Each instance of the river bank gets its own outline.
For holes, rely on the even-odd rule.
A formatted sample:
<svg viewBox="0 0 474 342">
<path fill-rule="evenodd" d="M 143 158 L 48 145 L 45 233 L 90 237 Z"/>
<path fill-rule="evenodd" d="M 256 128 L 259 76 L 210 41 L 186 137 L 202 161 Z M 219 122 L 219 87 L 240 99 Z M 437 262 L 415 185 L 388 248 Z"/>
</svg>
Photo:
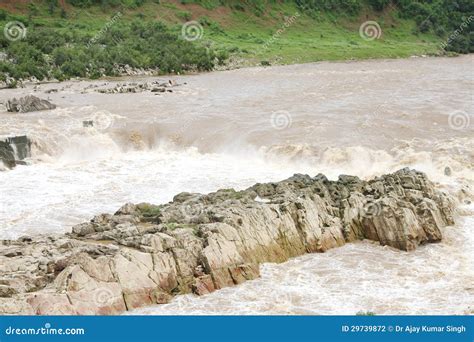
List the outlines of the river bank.
<svg viewBox="0 0 474 342">
<path fill-rule="evenodd" d="M 99 4 L 93 1 L 62 3 L 39 1 L 32 5 L 22 2 L 0 3 L 0 26 L 4 27 L 0 52 L 0 81 L 7 81 L 9 86 L 15 87 L 18 81 L 34 77 L 40 80 L 51 79 L 65 80 L 78 77 L 96 79 L 105 76 L 142 73 L 178 73 L 210 70 L 236 66 L 294 64 L 331 60 L 357 60 L 375 58 L 395 58 L 426 55 L 443 55 L 447 53 L 468 53 L 473 51 L 468 28 L 474 17 L 468 2 L 454 6 L 426 3 L 421 7 L 407 3 L 365 3 L 328 0 L 324 5 L 313 1 L 296 1 L 235 4 L 231 1 L 187 2 L 172 0 L 161 3 L 149 0 L 133 1 L 103 1 Z"/>
</svg>

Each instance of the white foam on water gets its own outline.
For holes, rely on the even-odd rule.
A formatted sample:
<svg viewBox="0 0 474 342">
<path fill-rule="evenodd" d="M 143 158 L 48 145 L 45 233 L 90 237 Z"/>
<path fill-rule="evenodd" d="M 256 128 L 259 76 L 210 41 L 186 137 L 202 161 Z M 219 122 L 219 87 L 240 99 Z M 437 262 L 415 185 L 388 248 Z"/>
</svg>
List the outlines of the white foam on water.
<svg viewBox="0 0 474 342">
<path fill-rule="evenodd" d="M 280 181 L 296 173 L 304 173 L 314 176 L 321 171 L 331 179 L 337 179 L 338 174 L 351 174 L 367 179 L 408 166 L 427 172 L 430 178 L 439 182 L 453 192 L 463 184 L 472 184 L 474 173 L 468 160 L 460 159 L 447 152 L 414 151 L 411 147 L 389 152 L 361 147 L 329 148 L 318 154 L 307 147 L 296 147 L 298 151 L 307 148 L 311 152 L 292 154 L 296 146 L 287 146 L 283 154 L 281 150 L 263 149 L 257 151 L 249 147 L 230 153 L 201 153 L 195 148 L 176 149 L 165 143 L 155 148 L 138 151 L 125 152 L 109 135 L 91 130 L 83 130 L 78 134 L 72 135 L 61 142 L 61 154 L 53 156 L 41 154 L 37 162 L 27 166 L 18 166 L 12 170 L 0 173 L 0 238 L 13 238 L 26 234 L 69 231 L 72 225 L 88 220 L 94 215 L 105 212 L 114 212 L 126 202 L 166 203 L 181 191 L 206 193 L 222 188 L 244 189 L 258 182 Z M 469 149 L 473 143 L 462 139 L 456 143 L 459 148 Z M 446 165 L 451 165 L 453 176 L 446 176 L 443 171 Z"/>
<path fill-rule="evenodd" d="M 246 158 L 218 153 L 201 154 L 194 148 L 175 150 L 163 146 L 152 150 L 123 152 L 110 140 L 105 136 L 93 136 L 89 139 L 83 136 L 79 138 L 73 138 L 70 145 L 60 157 L 50 162 L 35 163 L 28 166 L 18 166 L 12 170 L 0 173 L 0 238 L 15 238 L 25 234 L 32 234 L 70 231 L 71 226 L 88 220 L 94 215 L 106 212 L 114 212 L 126 202 L 138 203 L 142 202 L 165 203 L 171 200 L 177 193 L 185 191 L 206 193 L 223 188 L 243 189 L 257 182 L 279 181 L 290 176 L 297 171 L 311 174 L 315 173 L 315 168 L 307 166 L 303 170 L 295 165 L 282 165 L 254 157 L 250 155 Z"/>
<path fill-rule="evenodd" d="M 455 110 L 471 111 L 472 75 L 464 71 L 472 62 L 472 55 L 455 59 L 437 59 L 327 63 L 263 69 L 257 74 L 251 69 L 184 77 L 189 84 L 182 92 L 163 97 L 147 94 L 81 94 L 82 87 L 92 82 L 67 82 L 65 90 L 49 95 L 59 108 L 49 111 L 0 116 L 0 134 L 7 136 L 27 135 L 33 140 L 31 164 L 6 171 L 0 163 L 0 238 L 15 238 L 25 234 L 70 231 L 72 225 L 86 221 L 96 214 L 115 211 L 126 202 L 165 203 L 181 191 L 206 193 L 221 188 L 243 189 L 257 182 L 279 181 L 295 173 L 324 174 L 334 180 L 341 174 L 351 174 L 366 179 L 409 167 L 425 172 L 442 189 L 456 196 L 461 202 L 473 199 L 474 169 L 472 125 L 458 131 L 448 125 L 448 115 Z M 353 314 L 359 311 L 372 311 L 378 314 L 460 314 L 473 312 L 473 206 L 461 208 L 464 215 L 455 227 L 446 227 L 442 243 L 425 245 L 413 252 L 406 253 L 365 241 L 351 244 L 320 254 L 305 255 L 282 264 L 262 264 L 261 278 L 199 298 L 191 295 L 177 297 L 170 304 L 133 311 L 134 314 Z M 292 125 L 277 131 L 270 121 L 275 110 L 287 110 Z M 31 89 L 2 90 L 0 100 L 27 94 Z M 82 121 L 92 119 L 100 123 L 97 127 L 85 129 Z M 180 148 L 166 144 L 170 140 L 180 144 Z"/>
<path fill-rule="evenodd" d="M 373 312 L 377 314 L 444 315 L 473 314 L 474 307 L 474 217 L 462 217 L 459 226 L 445 228 L 443 242 L 422 246 L 412 252 L 404 252 L 367 241 L 353 243 L 318 254 L 310 254 L 295 258 L 281 264 L 262 264 L 261 269 L 261 278 L 234 287 L 222 289 L 211 294 L 199 297 L 191 294 L 176 297 L 168 304 L 160 305 L 134 310 L 128 313 L 134 315 L 284 315 L 291 314 L 316 315 L 355 314 L 359 312 Z M 473 215 L 474 205 L 468 209 Z"/>
<path fill-rule="evenodd" d="M 240 153 L 200 153 L 195 147 L 177 150 L 166 144 L 150 150 L 124 152 L 107 134 L 73 136 L 62 154 L 47 162 L 40 162 L 1 173 L 0 191 L 3 195 L 0 208 L 2 227 L 0 233 L 3 238 L 13 238 L 25 234 L 68 231 L 71 225 L 88 220 L 92 215 L 104 212 L 113 212 L 126 202 L 165 203 L 180 191 L 207 192 L 230 187 L 241 189 L 259 182 L 280 181 L 296 172 L 314 175 L 321 171 L 335 178 L 339 173 L 352 174 L 367 178 L 408 166 L 424 171 L 442 187 L 454 193 L 466 184 L 472 184 L 472 166 L 465 160 L 435 146 L 431 151 L 416 151 L 410 146 L 393 151 L 374 150 L 358 146 L 345 148 L 330 148 L 316 154 L 308 152 L 303 156 L 262 151 L 245 150 Z M 179 296 L 169 304 L 134 310 L 130 314 L 350 314 L 370 311 L 379 314 L 459 314 L 472 313 L 474 298 L 474 264 L 472 251 L 474 247 L 474 205 L 462 207 L 463 216 L 458 218 L 458 226 L 444 228 L 444 238 L 441 243 L 422 246 L 415 251 L 407 253 L 366 241 L 349 244 L 322 254 L 305 255 L 281 264 L 265 264 L 261 266 L 262 277 L 235 287 L 223 289 L 201 298 L 191 295 Z M 461 140 L 456 143 L 457 148 L 469 148 L 472 142 Z M 452 176 L 444 175 L 445 165 L 452 167 Z"/>
<path fill-rule="evenodd" d="M 426 173 L 431 180 L 446 185 L 459 186 L 459 182 L 474 182 L 474 170 L 473 166 L 474 154 L 474 139 L 458 138 L 435 142 L 415 139 L 411 141 L 400 141 L 397 146 L 389 150 L 385 150 L 360 146 L 336 147 L 330 147 L 319 149 L 311 145 L 294 145 L 274 146 L 261 148 L 261 152 L 271 159 L 279 158 L 289 163 L 305 161 L 306 164 L 316 165 L 319 172 L 324 174 L 331 179 L 335 179 L 342 174 L 348 174 L 357 176 L 363 179 L 369 179 L 407 167 L 413 168 Z M 452 171 L 451 175 L 445 175 L 445 167 L 449 167 Z"/>
</svg>

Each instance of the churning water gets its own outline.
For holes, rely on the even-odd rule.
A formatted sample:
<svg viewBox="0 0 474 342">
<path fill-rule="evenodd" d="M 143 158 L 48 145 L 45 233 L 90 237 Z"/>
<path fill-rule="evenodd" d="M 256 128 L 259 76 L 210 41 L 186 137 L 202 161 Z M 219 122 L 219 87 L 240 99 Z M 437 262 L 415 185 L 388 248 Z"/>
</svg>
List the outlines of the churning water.
<svg viewBox="0 0 474 342">
<path fill-rule="evenodd" d="M 0 101 L 32 93 L 59 105 L 56 110 L 21 114 L 0 113 L 0 136 L 28 135 L 33 141 L 32 157 L 28 165 L 0 172 L 0 238 L 13 238 L 27 234 L 70 231 L 71 225 L 90 219 L 95 214 L 114 211 L 126 202 L 165 203 L 180 191 L 207 192 L 230 187 L 241 189 L 259 182 L 277 181 L 298 173 L 316 174 L 322 172 L 332 179 L 343 173 L 368 178 L 409 166 L 423 171 L 442 188 L 458 197 L 461 207 L 457 226 L 445 228 L 443 242 L 420 247 L 417 251 L 405 253 L 364 241 L 319 254 L 306 255 L 282 264 L 263 264 L 261 278 L 199 298 L 191 295 L 178 297 L 169 304 L 133 311 L 139 314 L 351 314 L 361 311 L 400 314 L 451 314 L 472 313 L 474 300 L 473 207 L 466 204 L 471 200 L 474 181 L 473 56 L 339 63 L 324 63 L 279 67 L 245 69 L 174 78 L 180 85 L 171 93 L 103 94 L 95 92 L 96 87 L 111 87 L 117 81 L 77 81 L 0 91 Z M 94 120 L 95 127 L 83 127 L 84 120 Z M 452 173 L 444 174 L 447 166 Z"/>
</svg>

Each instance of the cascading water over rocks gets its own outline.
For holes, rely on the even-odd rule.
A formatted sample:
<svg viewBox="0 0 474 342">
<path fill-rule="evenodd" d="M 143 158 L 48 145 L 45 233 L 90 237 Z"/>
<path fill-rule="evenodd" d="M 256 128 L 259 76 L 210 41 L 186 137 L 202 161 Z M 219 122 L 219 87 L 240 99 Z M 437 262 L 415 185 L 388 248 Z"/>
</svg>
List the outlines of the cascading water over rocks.
<svg viewBox="0 0 474 342">
<path fill-rule="evenodd" d="M 337 181 L 330 181 L 322 174 L 315 176 L 297 175 L 280 182 L 255 185 L 243 191 L 225 189 L 205 195 L 186 193 L 179 194 L 168 204 L 158 206 L 149 204 L 126 204 L 113 215 L 105 214 L 94 217 L 91 221 L 73 227 L 72 233 L 64 235 L 46 235 L 1 241 L 0 249 L 0 314 L 114 314 L 155 303 L 166 303 L 175 295 L 192 292 L 201 295 L 259 277 L 259 263 L 285 261 L 292 257 L 308 253 L 321 252 L 361 239 L 370 239 L 398 249 L 409 251 L 421 244 L 440 241 L 442 237 L 440 228 L 453 224 L 454 203 L 449 196 L 437 190 L 423 173 L 407 169 L 366 181 L 352 176 L 340 176 Z"/>
</svg>

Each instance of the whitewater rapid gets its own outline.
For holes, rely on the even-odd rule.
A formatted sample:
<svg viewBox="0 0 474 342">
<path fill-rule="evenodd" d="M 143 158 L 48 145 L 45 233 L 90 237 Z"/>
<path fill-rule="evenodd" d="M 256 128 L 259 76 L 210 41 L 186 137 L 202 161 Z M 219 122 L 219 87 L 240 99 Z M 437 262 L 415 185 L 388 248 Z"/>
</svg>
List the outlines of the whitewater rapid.
<svg viewBox="0 0 474 342">
<path fill-rule="evenodd" d="M 332 315 L 336 314 L 347 315 L 371 313 L 389 315 L 452 315 L 473 314 L 474 308 L 474 259 L 471 253 L 474 249 L 474 219 L 462 219 L 457 228 L 449 227 L 443 231 L 444 239 L 442 243 L 419 247 L 416 251 L 408 253 L 367 241 L 354 243 L 319 254 L 304 255 L 281 264 L 265 264 L 261 266 L 261 278 L 253 280 L 232 288 L 226 288 L 205 296 L 185 295 L 176 297 L 168 304 L 134 310 L 126 314 L 139 315 Z M 474 206 L 470 206 L 470 213 L 474 215 Z"/>
<path fill-rule="evenodd" d="M 456 226 L 445 228 L 442 243 L 426 245 L 409 254 L 364 241 L 319 254 L 306 255 L 282 264 L 262 264 L 262 278 L 199 298 L 191 295 L 177 297 L 169 304 L 137 310 L 131 314 L 352 314 L 369 311 L 379 314 L 472 314 L 474 299 L 474 209 L 471 205 L 474 182 L 474 147 L 473 90 L 472 55 L 451 59 L 439 58 L 343 63 L 323 63 L 280 67 L 248 69 L 172 78 L 181 85 L 172 93 L 98 94 L 92 88 L 117 81 L 75 81 L 0 91 L 0 101 L 32 93 L 59 105 L 56 110 L 12 115 L 0 110 L 0 137 L 27 135 L 33 141 L 32 156 L 25 165 L 0 172 L 0 239 L 11 239 L 26 235 L 69 232 L 72 225 L 86 221 L 96 214 L 114 212 L 126 202 L 167 203 L 179 192 L 210 192 L 222 188 L 244 189 L 258 182 L 278 181 L 297 173 L 315 175 L 321 172 L 333 180 L 343 173 L 367 179 L 407 167 L 422 171 L 442 189 L 456 198 L 460 206 Z M 93 128 L 83 128 L 83 121 L 92 119 L 99 123 Z"/>
</svg>

